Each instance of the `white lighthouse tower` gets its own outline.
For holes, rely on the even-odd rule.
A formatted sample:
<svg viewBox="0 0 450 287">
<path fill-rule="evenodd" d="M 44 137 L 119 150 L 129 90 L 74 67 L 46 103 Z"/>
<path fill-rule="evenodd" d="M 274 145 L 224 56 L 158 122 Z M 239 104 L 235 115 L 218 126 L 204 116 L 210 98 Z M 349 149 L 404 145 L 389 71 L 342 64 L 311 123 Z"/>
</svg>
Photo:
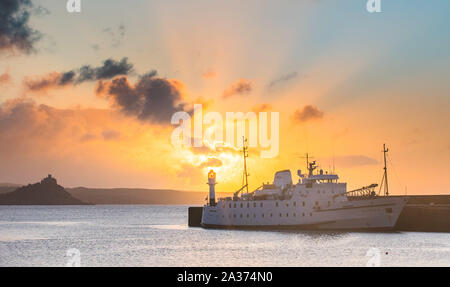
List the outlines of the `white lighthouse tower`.
<svg viewBox="0 0 450 287">
<path fill-rule="evenodd" d="M 216 175 L 216 173 L 211 169 L 208 174 L 209 195 L 209 198 L 210 206 L 214 206 L 216 205 L 215 196 Z"/>
</svg>

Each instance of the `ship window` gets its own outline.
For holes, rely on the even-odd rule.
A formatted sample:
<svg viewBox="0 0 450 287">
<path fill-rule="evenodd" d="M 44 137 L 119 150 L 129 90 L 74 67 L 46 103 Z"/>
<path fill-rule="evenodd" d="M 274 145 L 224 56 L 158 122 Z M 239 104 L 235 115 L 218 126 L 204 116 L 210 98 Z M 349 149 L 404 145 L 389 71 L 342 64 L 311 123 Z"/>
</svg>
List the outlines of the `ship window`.
<svg viewBox="0 0 450 287">
<path fill-rule="evenodd" d="M 241 219 L 243 216 L 241 213 L 240 215 Z"/>
<path fill-rule="evenodd" d="M 271 213 L 270 216 L 271 217 L 274 215 Z"/>
<path fill-rule="evenodd" d="M 253 217 L 256 218 L 256 214 L 253 214 Z"/>
<path fill-rule="evenodd" d="M 293 213 L 293 216 L 296 217 L 296 213 Z"/>
<path fill-rule="evenodd" d="M 249 202 L 248 204 L 247 202 L 247 208 L 251 207 L 250 206 Z"/>
<path fill-rule="evenodd" d="M 306 183 L 306 188 L 312 188 L 312 183 Z"/>
<path fill-rule="evenodd" d="M 229 208 L 231 208 L 231 202 L 229 205 Z"/>
<path fill-rule="evenodd" d="M 263 219 L 264 218 L 264 214 L 262 214 Z"/>
<path fill-rule="evenodd" d="M 236 208 L 236 203 L 234 203 L 234 208 Z"/>
<path fill-rule="evenodd" d="M 240 205 L 241 209 L 243 207 L 243 203 L 241 203 Z"/>
<path fill-rule="evenodd" d="M 263 207 L 263 203 L 261 201 L 260 206 L 261 207 Z"/>
<path fill-rule="evenodd" d="M 226 205 L 224 204 L 222 206 L 224 209 Z"/>
<path fill-rule="evenodd" d="M 293 205 L 296 206 L 296 201 L 294 201 Z"/>
<path fill-rule="evenodd" d="M 256 202 L 254 202 L 254 207 L 256 207 Z"/>
<path fill-rule="evenodd" d="M 302 205 L 303 206 L 305 206 L 305 202 L 303 200 Z"/>
<path fill-rule="evenodd" d="M 236 214 L 233 214 L 233 217 L 236 218 Z"/>
<path fill-rule="evenodd" d="M 302 213 L 303 218 L 305 215 L 305 213 Z"/>
<path fill-rule="evenodd" d="M 329 200 L 328 202 L 328 206 L 332 205 L 331 204 Z"/>
<path fill-rule="evenodd" d="M 278 202 L 276 202 L 276 206 L 278 207 Z"/>
<path fill-rule="evenodd" d="M 247 218 L 249 218 L 249 214 L 247 214 Z"/>
<path fill-rule="evenodd" d="M 279 216 L 282 217 L 282 214 L 280 212 Z"/>
<path fill-rule="evenodd" d="M 286 215 L 287 218 L 289 216 L 287 212 Z"/>
<path fill-rule="evenodd" d="M 289 203 L 286 203 L 286 206 L 289 207 Z"/>
<path fill-rule="evenodd" d="M 310 216 L 312 216 L 312 213 L 310 213 Z"/>
<path fill-rule="evenodd" d="M 392 208 L 387 208 L 385 209 L 386 213 L 392 213 L 393 212 Z"/>
</svg>

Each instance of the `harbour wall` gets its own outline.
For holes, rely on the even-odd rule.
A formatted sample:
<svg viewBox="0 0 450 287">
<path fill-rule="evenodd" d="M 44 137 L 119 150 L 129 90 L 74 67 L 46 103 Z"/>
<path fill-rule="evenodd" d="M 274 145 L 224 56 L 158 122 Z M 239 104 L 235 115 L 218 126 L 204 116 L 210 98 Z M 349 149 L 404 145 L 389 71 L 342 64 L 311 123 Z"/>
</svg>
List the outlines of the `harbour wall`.
<svg viewBox="0 0 450 287">
<path fill-rule="evenodd" d="M 422 196 L 405 196 L 408 200 L 407 204 L 400 215 L 394 230 L 401 231 L 426 232 L 450 232 L 450 195 L 442 195 Z M 191 227 L 201 227 L 202 207 L 188 207 L 188 225 Z"/>
</svg>

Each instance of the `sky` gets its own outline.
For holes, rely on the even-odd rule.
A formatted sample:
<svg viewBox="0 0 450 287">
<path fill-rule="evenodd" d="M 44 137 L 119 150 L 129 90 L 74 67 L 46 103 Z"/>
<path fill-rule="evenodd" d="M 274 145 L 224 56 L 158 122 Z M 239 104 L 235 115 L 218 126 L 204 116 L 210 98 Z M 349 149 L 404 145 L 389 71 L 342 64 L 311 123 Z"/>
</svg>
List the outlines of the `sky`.
<svg viewBox="0 0 450 287">
<path fill-rule="evenodd" d="M 67 13 L 65 1 L 43 0 L 4 0 L 0 6 L 0 181 L 24 184 L 37 181 L 51 172 L 63 186 L 160 188 L 207 191 L 206 176 L 211 167 L 217 172 L 217 191 L 232 192 L 241 187 L 243 159 L 237 147 L 217 148 L 206 142 L 203 148 L 173 146 L 171 139 L 172 132 L 177 126 L 170 123 L 171 116 L 178 111 L 191 112 L 195 103 L 203 105 L 203 113 L 217 112 L 225 117 L 226 112 L 279 112 L 279 154 L 272 158 L 261 158 L 259 147 L 251 148 L 248 160 L 250 190 L 272 179 L 276 170 L 291 169 L 295 182 L 297 169 L 305 170 L 304 154 L 309 153 L 325 171 L 337 173 L 350 189 L 380 182 L 383 171 L 383 142 L 389 147 L 388 168 L 391 194 L 450 194 L 450 112 L 450 2 L 445 0 L 429 1 L 409 0 L 381 1 L 381 13 L 368 13 L 365 1 L 306 0 L 302 1 L 209 1 L 81 0 L 81 13 Z"/>
</svg>

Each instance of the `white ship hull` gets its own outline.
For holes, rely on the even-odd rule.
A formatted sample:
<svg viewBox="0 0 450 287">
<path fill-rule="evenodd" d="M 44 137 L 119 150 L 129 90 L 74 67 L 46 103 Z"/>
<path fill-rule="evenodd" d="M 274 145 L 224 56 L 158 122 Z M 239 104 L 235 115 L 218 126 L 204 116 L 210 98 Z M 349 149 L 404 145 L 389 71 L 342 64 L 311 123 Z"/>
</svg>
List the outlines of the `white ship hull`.
<svg viewBox="0 0 450 287">
<path fill-rule="evenodd" d="M 404 198 L 392 197 L 375 197 L 370 199 L 343 201 L 317 208 L 315 204 L 301 197 L 293 197 L 289 200 L 269 201 L 223 201 L 214 206 L 204 206 L 202 216 L 202 226 L 206 228 L 264 229 L 308 229 L 331 230 L 388 230 L 394 227 L 405 204 Z"/>
</svg>

